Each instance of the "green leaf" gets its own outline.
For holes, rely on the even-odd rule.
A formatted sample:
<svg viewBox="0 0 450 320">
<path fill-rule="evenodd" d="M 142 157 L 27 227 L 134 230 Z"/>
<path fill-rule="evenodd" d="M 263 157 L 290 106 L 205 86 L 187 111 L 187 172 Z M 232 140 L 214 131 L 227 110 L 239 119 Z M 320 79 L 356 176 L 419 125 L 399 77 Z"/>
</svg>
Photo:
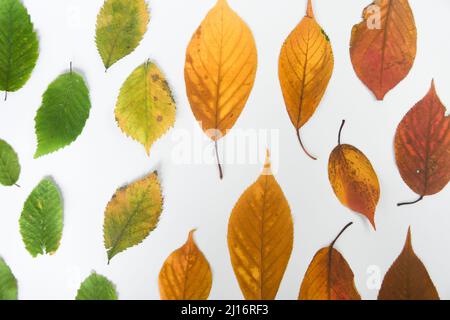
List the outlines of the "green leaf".
<svg viewBox="0 0 450 320">
<path fill-rule="evenodd" d="M 44 252 L 51 254 L 55 253 L 59 246 L 62 235 L 63 223 L 63 215 L 62 200 L 58 188 L 52 180 L 48 178 L 42 180 L 29 196 L 26 201 L 19 221 L 22 238 L 26 248 L 34 258 L 39 254 L 44 254 Z"/>
<path fill-rule="evenodd" d="M 17 281 L 10 269 L 3 259 L 0 256 L 0 300 L 17 300 L 18 294 Z"/>
<path fill-rule="evenodd" d="M 37 36 L 27 10 L 19 0 L 0 0 L 0 91 L 13 92 L 18 90 L 23 87 L 30 77 L 39 55 L 39 45 Z"/>
<path fill-rule="evenodd" d="M 36 158 L 56 151 L 72 143 L 81 133 L 89 116 L 91 105 L 89 95 L 89 91 L 81 75 L 71 71 L 60 76 L 50 84 L 43 96 L 43 101 L 41 106 L 38 110 L 35 120 L 35 127 L 38 143 L 37 150 L 34 157 Z"/>
<path fill-rule="evenodd" d="M 20 166 L 17 154 L 11 146 L 4 140 L 0 139 L 0 184 L 7 186 L 11 186 L 17 183 L 20 173 Z"/>
<path fill-rule="evenodd" d="M 97 18 L 96 39 L 96 45 L 106 69 L 110 67 L 115 63 L 135 50 L 146 32 L 150 17 L 148 7 L 145 0 L 136 0 L 132 1 L 126 0 L 106 0 Z"/>
<path fill-rule="evenodd" d="M 77 293 L 76 300 L 117 300 L 118 296 L 116 290 L 115 285 L 105 277 L 94 272 L 88 277 L 84 280 L 79 289 Z"/>
<path fill-rule="evenodd" d="M 163 202 L 161 189 L 156 172 L 142 179 L 135 182 L 125 187 L 118 189 L 108 204 L 105 211 L 104 228 L 104 241 L 108 256 L 108 262 L 117 254 L 125 250 L 142 242 L 157 225 L 162 211 Z"/>
<path fill-rule="evenodd" d="M 133 72 L 122 86 L 115 110 L 115 115 L 119 126 L 126 135 L 143 144 L 148 154 L 153 143 L 169 130 L 173 125 L 175 121 L 175 102 L 165 77 L 155 64 L 148 61 L 137 68 Z"/>
</svg>

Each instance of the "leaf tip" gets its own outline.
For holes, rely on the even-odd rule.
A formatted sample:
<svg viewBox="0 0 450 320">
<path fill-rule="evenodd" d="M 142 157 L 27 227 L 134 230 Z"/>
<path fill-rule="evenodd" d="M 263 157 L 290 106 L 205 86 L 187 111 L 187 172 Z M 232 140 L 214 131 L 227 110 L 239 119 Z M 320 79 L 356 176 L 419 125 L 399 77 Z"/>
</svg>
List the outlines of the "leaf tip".
<svg viewBox="0 0 450 320">
<path fill-rule="evenodd" d="M 263 171 L 263 175 L 271 175 L 272 173 L 271 167 L 270 152 L 268 148 L 266 151 L 266 156 Z"/>
<path fill-rule="evenodd" d="M 307 17 L 314 18 L 314 14 L 312 5 L 312 1 L 310 0 L 308 0 L 307 6 L 307 10 L 306 13 Z"/>
</svg>

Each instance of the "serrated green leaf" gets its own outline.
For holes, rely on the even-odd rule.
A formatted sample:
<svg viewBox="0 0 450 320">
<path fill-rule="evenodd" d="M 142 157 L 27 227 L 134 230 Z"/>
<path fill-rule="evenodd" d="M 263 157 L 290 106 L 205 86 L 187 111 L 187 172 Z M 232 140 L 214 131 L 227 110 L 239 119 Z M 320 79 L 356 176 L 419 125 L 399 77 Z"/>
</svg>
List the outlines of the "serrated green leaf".
<svg viewBox="0 0 450 320">
<path fill-rule="evenodd" d="M 116 255 L 125 250 L 142 242 L 157 225 L 162 211 L 163 202 L 161 189 L 156 172 L 142 179 L 135 182 L 125 187 L 118 189 L 108 204 L 105 211 L 104 228 L 104 243 L 107 250 L 108 258 L 108 262 Z"/>
<path fill-rule="evenodd" d="M 62 235 L 63 223 L 63 212 L 61 195 L 55 183 L 51 179 L 47 178 L 42 180 L 29 196 L 26 201 L 19 221 L 22 238 L 26 248 L 33 257 L 46 253 L 51 254 L 55 253 L 59 246 Z"/>
<path fill-rule="evenodd" d="M 28 80 L 36 64 L 39 53 L 39 45 L 37 36 L 27 10 L 19 0 L 0 0 L 0 91 L 13 92 L 18 90 L 23 87 Z"/>
<path fill-rule="evenodd" d="M 119 126 L 126 135 L 143 144 L 148 154 L 153 143 L 169 130 L 173 125 L 175 121 L 175 102 L 167 82 L 164 76 L 158 67 L 153 63 L 148 61 L 135 69 L 122 86 L 115 110 L 115 115 Z"/>
<path fill-rule="evenodd" d="M 81 133 L 89 116 L 91 105 L 89 95 L 89 91 L 83 77 L 75 72 L 71 71 L 60 76 L 50 84 L 43 96 L 43 101 L 41 106 L 38 110 L 35 120 L 35 127 L 38 143 L 37 150 L 34 156 L 36 158 L 56 151 L 72 143 Z"/>
<path fill-rule="evenodd" d="M 115 285 L 105 277 L 94 272 L 90 276 L 83 281 L 77 293 L 76 300 L 117 300 L 118 296 L 116 290 Z"/>
<path fill-rule="evenodd" d="M 0 257 L 0 300 L 17 300 L 18 294 L 17 281 L 6 262 Z"/>
<path fill-rule="evenodd" d="M 115 63 L 135 50 L 146 32 L 150 17 L 147 3 L 143 0 L 106 0 L 97 18 L 96 37 L 96 45 L 106 69 L 110 67 Z"/>
<path fill-rule="evenodd" d="M 17 154 L 11 146 L 4 140 L 0 139 L 0 184 L 6 186 L 10 186 L 14 185 L 17 181 L 19 177 L 20 173 L 20 166 Z"/>
</svg>

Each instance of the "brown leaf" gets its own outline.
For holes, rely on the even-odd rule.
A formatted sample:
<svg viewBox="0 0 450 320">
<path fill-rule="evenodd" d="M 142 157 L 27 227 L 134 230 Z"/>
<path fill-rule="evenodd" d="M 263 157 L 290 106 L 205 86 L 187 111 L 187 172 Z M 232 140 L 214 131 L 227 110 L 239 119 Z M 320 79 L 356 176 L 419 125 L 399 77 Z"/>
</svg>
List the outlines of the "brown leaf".
<svg viewBox="0 0 450 320">
<path fill-rule="evenodd" d="M 407 0 L 377 0 L 363 10 L 363 21 L 353 27 L 351 37 L 350 50 L 351 58 L 355 72 L 360 79 L 375 95 L 378 100 L 383 100 L 385 95 L 407 76 L 415 61 L 417 42 L 417 32 L 412 11 Z"/>
<path fill-rule="evenodd" d="M 378 300 L 439 300 L 439 295 L 424 265 L 414 252 L 411 241 L 411 231 L 409 227 L 407 237 L 404 248 L 399 256 L 389 269 L 385 276 L 378 296 Z"/>
</svg>

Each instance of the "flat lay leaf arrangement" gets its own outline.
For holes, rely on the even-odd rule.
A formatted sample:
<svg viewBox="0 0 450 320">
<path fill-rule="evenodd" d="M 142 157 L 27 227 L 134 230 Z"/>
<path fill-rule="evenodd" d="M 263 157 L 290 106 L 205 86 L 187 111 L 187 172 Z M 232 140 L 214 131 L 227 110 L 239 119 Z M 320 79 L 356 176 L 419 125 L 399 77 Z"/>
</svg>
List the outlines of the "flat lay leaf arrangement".
<svg viewBox="0 0 450 320">
<path fill-rule="evenodd" d="M 236 123 L 248 102 L 256 77 L 258 59 L 256 42 L 249 27 L 226 0 L 217 0 L 191 38 L 186 50 L 184 70 L 186 93 L 194 117 L 214 144 L 220 179 L 224 178 L 218 143 Z M 294 248 L 294 224 L 296 213 L 291 211 L 288 200 L 272 172 L 268 150 L 262 173 L 240 196 L 231 211 L 228 223 L 227 241 L 231 266 L 244 299 L 269 300 L 276 298 Z M 357 77 L 381 100 L 408 75 L 414 64 L 417 48 L 417 32 L 413 12 L 407 0 L 377 0 L 363 10 L 363 20 L 351 29 L 350 58 Z M 408 111 L 398 125 L 393 142 L 396 166 L 403 181 L 418 197 L 417 201 L 401 202 L 398 206 L 414 204 L 443 190 L 450 179 L 450 120 L 433 80 L 428 93 Z M 278 78 L 286 109 L 302 149 L 311 159 L 317 159 L 306 149 L 299 132 L 310 120 L 321 103 L 329 85 L 334 70 L 334 56 L 331 41 L 316 19 L 311 0 L 307 0 L 306 14 L 283 43 L 278 60 Z M 133 70 L 121 87 L 114 110 L 117 125 L 125 135 L 140 143 L 149 155 L 152 145 L 175 125 L 176 103 L 167 78 L 156 62 L 148 60 Z M 156 171 L 117 189 L 106 205 L 103 222 L 103 237 L 107 264 L 119 254 L 145 241 L 157 227 L 164 210 L 163 185 Z M 37 148 L 34 157 L 38 158 L 67 147 L 81 135 L 91 112 L 90 89 L 83 76 L 71 67 L 57 78 L 45 90 L 35 118 Z M 366 217 L 372 228 L 376 230 L 375 215 L 382 188 L 376 170 L 367 156 L 355 146 L 341 142 L 345 121 L 341 123 L 336 146 L 328 158 L 328 181 L 341 205 Z M 39 41 L 28 11 L 20 0 L 0 0 L 0 90 L 6 93 L 20 90 L 31 76 L 39 55 Z M 24 247 L 32 257 L 57 254 L 62 239 L 64 214 L 63 193 L 52 178 L 44 177 L 24 201 L 18 224 Z M 150 19 L 149 6 L 145 0 L 105 0 L 97 18 L 95 43 L 106 70 L 135 50 L 145 35 Z M 334 240 L 324 239 L 324 245 L 312 258 L 300 285 L 298 300 L 361 300 L 351 266 L 341 252 L 342 237 L 351 237 L 351 222 L 342 228 Z M 189 232 L 186 242 L 167 256 L 157 277 L 161 300 L 204 300 L 209 298 L 213 283 L 213 266 L 194 239 L 195 228 Z M 411 228 L 409 228 L 403 249 L 385 274 L 378 295 L 378 300 L 439 300 L 439 294 L 425 265 L 413 250 Z M 94 271 L 80 285 L 75 300 L 117 300 L 119 295 L 114 282 Z M 0 188 L 17 186 L 21 171 L 18 154 L 8 142 L 0 138 Z M 16 300 L 19 296 L 18 282 L 8 264 L 0 255 L 0 300 Z"/>
</svg>

